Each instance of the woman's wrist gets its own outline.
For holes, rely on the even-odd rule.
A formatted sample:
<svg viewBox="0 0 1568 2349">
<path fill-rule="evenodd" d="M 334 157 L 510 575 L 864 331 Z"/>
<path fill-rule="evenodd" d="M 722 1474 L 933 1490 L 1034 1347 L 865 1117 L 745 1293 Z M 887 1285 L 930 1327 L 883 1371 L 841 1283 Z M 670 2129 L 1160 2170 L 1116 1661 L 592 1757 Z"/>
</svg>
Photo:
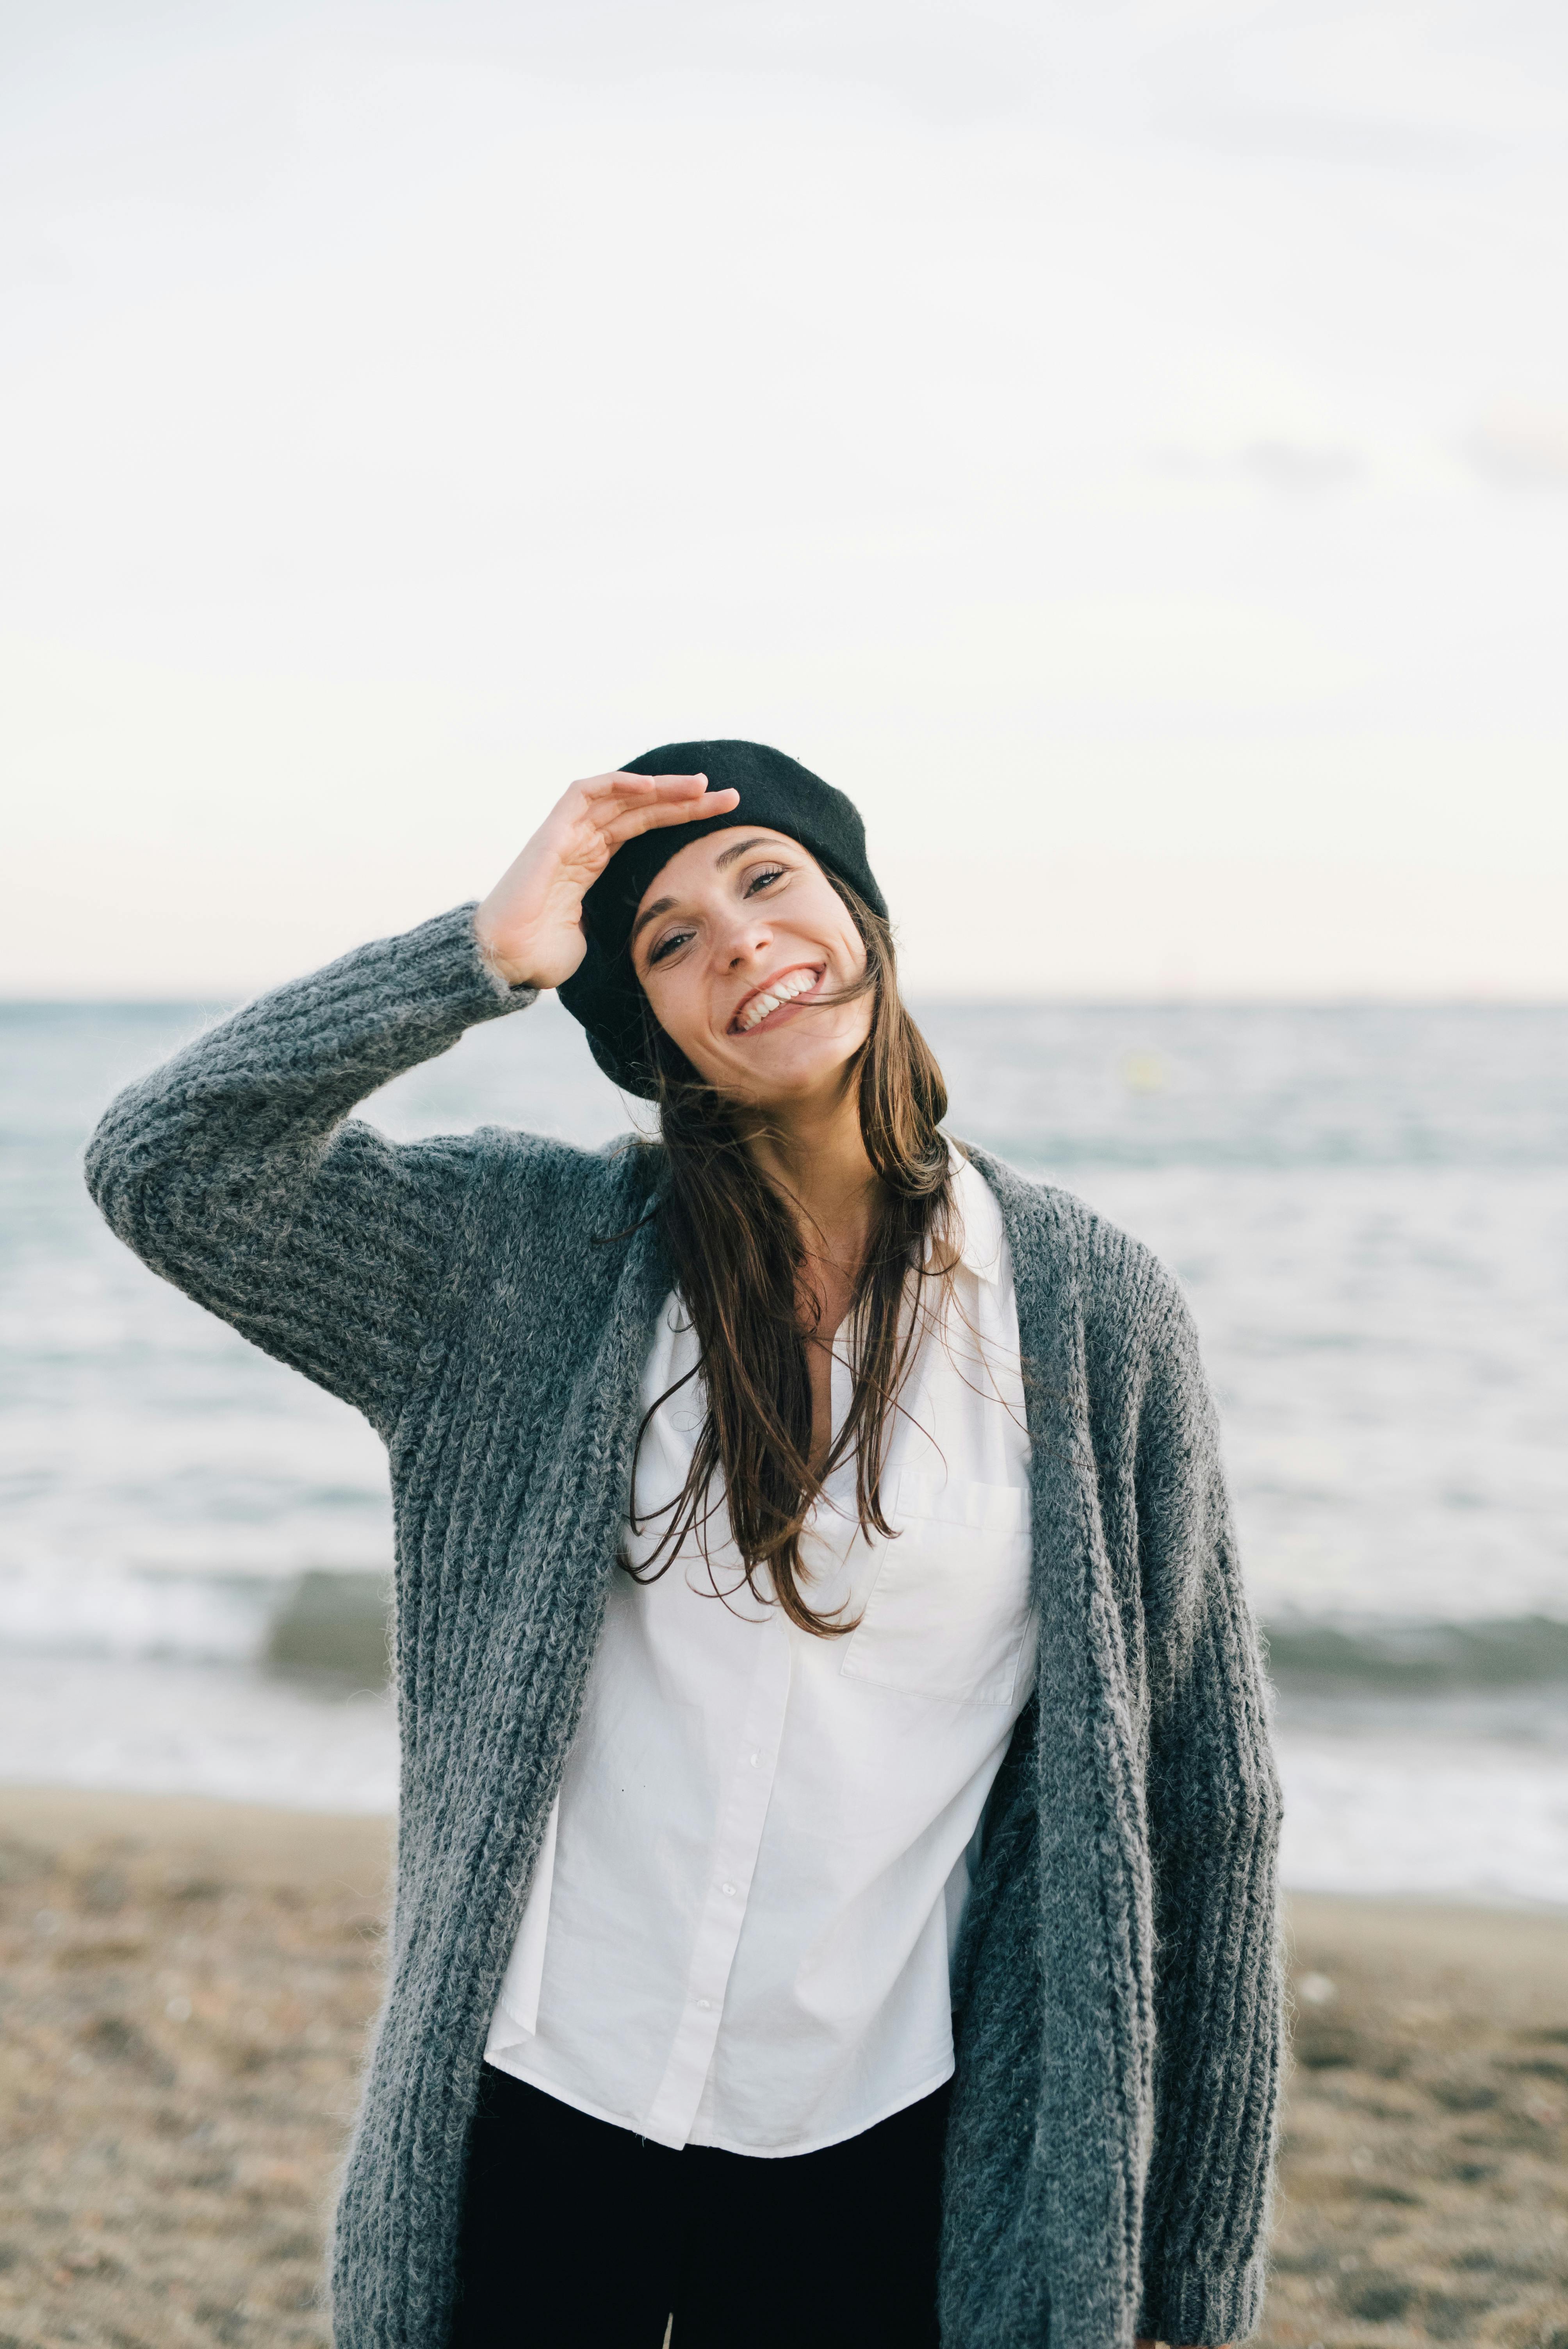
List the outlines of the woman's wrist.
<svg viewBox="0 0 1568 2349">
<path fill-rule="evenodd" d="M 475 915 L 474 937 L 480 957 L 486 969 L 496 981 L 509 989 L 514 989 L 532 983 L 528 973 L 521 968 L 515 960 L 500 951 L 494 938 Z"/>
</svg>

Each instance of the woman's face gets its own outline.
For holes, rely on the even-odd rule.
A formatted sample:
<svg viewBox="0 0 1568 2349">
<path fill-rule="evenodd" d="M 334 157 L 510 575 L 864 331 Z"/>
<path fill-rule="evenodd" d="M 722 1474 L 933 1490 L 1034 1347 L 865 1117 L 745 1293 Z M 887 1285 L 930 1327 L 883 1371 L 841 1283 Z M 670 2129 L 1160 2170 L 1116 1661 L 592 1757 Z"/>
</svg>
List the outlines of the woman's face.
<svg viewBox="0 0 1568 2349">
<path fill-rule="evenodd" d="M 866 948 L 848 908 L 808 851 L 777 832 L 738 825 L 707 835 L 680 850 L 652 882 L 639 907 L 630 944 L 634 965 L 657 1020 L 704 1079 L 727 1094 L 758 1104 L 807 1099 L 832 1086 L 869 1035 L 872 1000 L 869 992 L 845 1004 L 820 1003 L 861 977 Z"/>
</svg>

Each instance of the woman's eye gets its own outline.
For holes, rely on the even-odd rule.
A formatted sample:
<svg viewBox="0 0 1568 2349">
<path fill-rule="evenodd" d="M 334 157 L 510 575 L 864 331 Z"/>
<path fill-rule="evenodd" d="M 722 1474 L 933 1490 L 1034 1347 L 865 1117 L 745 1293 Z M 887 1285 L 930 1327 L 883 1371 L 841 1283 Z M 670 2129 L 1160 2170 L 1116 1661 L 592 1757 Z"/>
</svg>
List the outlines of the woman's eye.
<svg viewBox="0 0 1568 2349">
<path fill-rule="evenodd" d="M 650 967 L 666 958 L 669 955 L 689 940 L 692 932 L 672 932 L 660 938 L 649 954 L 648 960 Z"/>
<path fill-rule="evenodd" d="M 749 895 L 781 877 L 786 870 L 782 865 L 763 869 L 750 877 L 746 894 Z"/>
</svg>

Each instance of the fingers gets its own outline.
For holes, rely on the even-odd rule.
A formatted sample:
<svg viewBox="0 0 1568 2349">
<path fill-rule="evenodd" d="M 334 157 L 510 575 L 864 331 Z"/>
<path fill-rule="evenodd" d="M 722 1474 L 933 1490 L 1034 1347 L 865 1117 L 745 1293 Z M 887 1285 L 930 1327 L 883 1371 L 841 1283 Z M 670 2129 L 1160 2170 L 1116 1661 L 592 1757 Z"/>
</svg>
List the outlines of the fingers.
<svg viewBox="0 0 1568 2349">
<path fill-rule="evenodd" d="M 709 792 L 697 800 L 628 811 L 603 826 L 602 836 L 612 854 L 625 842 L 650 830 L 680 825 L 730 812 L 738 801 L 738 793 L 731 789 L 721 792 Z"/>
<path fill-rule="evenodd" d="M 698 796 L 658 802 L 628 812 L 628 819 L 636 830 L 690 823 L 728 812 L 738 804 L 739 792 L 732 788 L 717 791 L 705 791 Z"/>
<path fill-rule="evenodd" d="M 633 813 L 649 823 L 680 823 L 727 811 L 738 802 L 738 792 L 732 789 L 709 792 L 706 774 L 645 776 L 617 772 L 588 780 L 574 786 L 591 820 L 599 824 L 614 823 Z"/>
<path fill-rule="evenodd" d="M 573 865 L 581 859 L 584 871 L 596 874 L 624 842 L 652 828 L 682 824 L 730 813 L 739 802 L 737 790 L 708 791 L 706 774 L 639 775 L 617 771 L 584 780 L 572 786 L 553 813 L 553 853 Z"/>
<path fill-rule="evenodd" d="M 702 796 L 707 787 L 706 774 L 676 774 L 647 776 L 618 771 L 585 781 L 575 786 L 593 805 L 615 800 L 639 802 L 687 800 Z"/>
</svg>

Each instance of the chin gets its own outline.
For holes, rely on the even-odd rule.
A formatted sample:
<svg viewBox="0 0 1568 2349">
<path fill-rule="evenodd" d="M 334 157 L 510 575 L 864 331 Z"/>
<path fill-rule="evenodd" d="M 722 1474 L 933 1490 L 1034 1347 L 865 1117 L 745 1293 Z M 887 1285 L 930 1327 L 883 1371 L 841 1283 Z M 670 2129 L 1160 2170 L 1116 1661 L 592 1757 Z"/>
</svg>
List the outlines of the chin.
<svg viewBox="0 0 1568 2349">
<path fill-rule="evenodd" d="M 847 1081 L 861 1047 L 858 1043 L 851 1048 L 770 1052 L 766 1059 L 758 1053 L 755 1065 L 740 1071 L 729 1064 L 716 1078 L 721 1089 L 758 1106 L 807 1099 L 835 1091 Z"/>
</svg>

